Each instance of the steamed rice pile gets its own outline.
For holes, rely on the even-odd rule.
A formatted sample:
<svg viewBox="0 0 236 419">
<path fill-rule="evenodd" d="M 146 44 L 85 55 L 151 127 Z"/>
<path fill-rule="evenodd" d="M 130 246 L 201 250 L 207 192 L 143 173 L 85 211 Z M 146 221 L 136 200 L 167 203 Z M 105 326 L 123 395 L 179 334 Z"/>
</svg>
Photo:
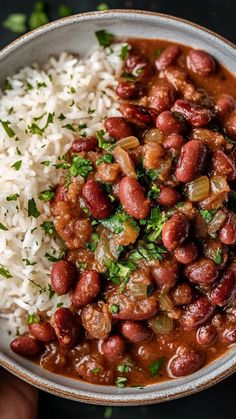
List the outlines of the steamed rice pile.
<svg viewBox="0 0 236 419">
<path fill-rule="evenodd" d="M 115 44 L 112 48 L 94 50 L 88 57 L 82 59 L 63 53 L 57 59 L 52 57 L 42 69 L 37 66 L 23 68 L 20 72 L 6 82 L 6 90 L 0 93 L 0 294 L 0 317 L 8 319 L 8 329 L 13 332 L 24 333 L 27 329 L 27 316 L 38 311 L 46 312 L 49 316 L 60 306 L 70 306 L 69 296 L 52 295 L 48 281 L 53 258 L 57 258 L 60 253 L 60 243 L 42 228 L 43 223 L 50 220 L 50 212 L 48 203 L 38 199 L 39 193 L 56 185 L 62 172 L 54 166 L 70 147 L 75 135 L 85 134 L 90 135 L 103 128 L 102 122 L 106 117 L 119 115 L 117 99 L 114 89 L 117 83 L 116 78 L 122 66 L 120 55 L 123 44 Z"/>
</svg>

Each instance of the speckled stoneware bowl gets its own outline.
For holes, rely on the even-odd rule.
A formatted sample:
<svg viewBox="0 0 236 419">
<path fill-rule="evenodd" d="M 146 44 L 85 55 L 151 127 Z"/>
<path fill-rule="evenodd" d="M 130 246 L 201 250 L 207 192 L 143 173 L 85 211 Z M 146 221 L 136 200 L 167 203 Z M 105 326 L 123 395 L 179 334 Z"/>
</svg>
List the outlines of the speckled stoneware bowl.
<svg viewBox="0 0 236 419">
<path fill-rule="evenodd" d="M 111 11 L 81 14 L 56 21 L 23 36 L 0 52 L 0 83 L 9 75 L 15 72 L 21 67 L 36 61 L 45 62 L 50 55 L 59 53 L 63 51 L 68 51 L 82 55 L 88 51 L 95 42 L 94 32 L 100 29 L 106 29 L 119 36 L 167 39 L 209 51 L 214 57 L 232 72 L 236 73 L 236 50 L 234 45 L 217 35 L 194 24 L 173 17 L 140 11 L 113 10 Z M 236 371 L 236 349 L 232 347 L 224 356 L 192 375 L 154 385 L 147 386 L 142 389 L 136 388 L 129 388 L 121 389 L 113 387 L 98 386 L 54 374 L 40 368 L 31 362 L 14 354 L 9 348 L 9 337 L 4 330 L 4 323 L 0 323 L 0 327 L 3 331 L 0 336 L 0 364 L 14 374 L 33 385 L 39 388 L 59 396 L 88 403 L 110 405 L 135 405 L 156 403 L 188 395 L 206 388 L 216 383 Z"/>
</svg>

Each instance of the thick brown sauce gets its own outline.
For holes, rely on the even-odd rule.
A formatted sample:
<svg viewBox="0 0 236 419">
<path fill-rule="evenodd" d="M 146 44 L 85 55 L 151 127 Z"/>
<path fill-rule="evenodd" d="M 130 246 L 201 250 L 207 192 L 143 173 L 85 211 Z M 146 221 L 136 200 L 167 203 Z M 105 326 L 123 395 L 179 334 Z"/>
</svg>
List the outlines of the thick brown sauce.
<svg viewBox="0 0 236 419">
<path fill-rule="evenodd" d="M 155 336 L 151 341 L 147 341 L 137 344 L 128 345 L 127 352 L 134 365 L 128 374 L 124 374 L 117 372 L 117 365 L 104 361 L 102 356 L 98 351 L 98 342 L 94 340 L 85 340 L 75 348 L 73 350 L 67 351 L 60 349 L 56 343 L 49 344 L 45 353 L 41 358 L 40 362 L 42 366 L 56 373 L 67 376 L 71 376 L 78 379 L 78 375 L 75 370 L 75 365 L 78 363 L 82 356 L 91 353 L 97 353 L 99 358 L 109 369 L 113 370 L 114 377 L 123 376 L 128 377 L 127 386 L 141 386 L 154 383 L 158 381 L 163 381 L 168 379 L 165 363 L 157 377 L 151 377 L 148 367 L 151 363 L 159 358 L 164 357 L 168 360 L 175 354 L 177 348 L 186 344 L 193 347 L 204 351 L 206 356 L 206 364 L 213 361 L 224 353 L 228 346 L 219 339 L 214 343 L 207 347 L 203 347 L 196 343 L 196 330 L 188 331 L 175 329 L 170 335 Z M 236 78 L 227 70 L 222 66 L 217 63 L 217 70 L 214 76 L 204 78 L 191 74 L 191 78 L 196 87 L 203 88 L 213 97 L 221 93 L 227 93 L 236 96 Z M 149 58 L 153 64 L 156 58 L 155 53 L 156 49 L 164 48 L 171 43 L 167 41 L 163 40 L 128 39 L 128 41 L 133 47 L 135 51 L 144 55 Z M 181 45 L 181 53 L 177 61 L 178 65 L 185 67 L 185 57 L 190 48 Z M 114 332 L 119 326 L 115 325 Z"/>
</svg>

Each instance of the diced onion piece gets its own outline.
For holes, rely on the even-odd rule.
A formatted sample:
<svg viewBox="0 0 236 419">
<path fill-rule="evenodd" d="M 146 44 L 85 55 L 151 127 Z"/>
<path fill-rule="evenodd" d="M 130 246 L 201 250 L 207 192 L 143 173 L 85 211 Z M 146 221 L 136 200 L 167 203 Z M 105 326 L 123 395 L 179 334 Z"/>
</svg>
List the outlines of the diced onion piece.
<svg viewBox="0 0 236 419">
<path fill-rule="evenodd" d="M 112 240 L 108 238 L 105 234 L 102 234 L 97 245 L 97 247 L 95 251 L 94 258 L 99 271 L 103 273 L 106 269 L 106 263 L 110 260 L 115 261 L 118 257 L 118 255 L 116 255 L 114 250 L 111 245 L 112 245 Z"/>
<path fill-rule="evenodd" d="M 218 209 L 223 203 L 227 198 L 227 194 L 230 190 L 229 186 L 224 177 L 220 176 L 212 176 L 210 180 L 210 185 L 211 191 L 209 197 L 202 201 L 200 205 L 202 206 L 200 207 L 207 209 L 207 210 Z"/>
<path fill-rule="evenodd" d="M 134 165 L 130 157 L 126 151 L 119 146 L 116 146 L 113 151 L 113 154 L 117 163 L 120 165 L 121 169 L 126 176 L 136 177 L 136 174 Z"/>
<path fill-rule="evenodd" d="M 133 149 L 134 148 L 138 147 L 140 143 L 139 142 L 138 138 L 134 136 L 130 136 L 121 139 L 116 142 L 116 146 L 118 146 L 125 150 Z"/>
<path fill-rule="evenodd" d="M 167 295 L 169 294 L 161 294 L 158 299 L 160 307 L 160 310 L 164 311 L 168 311 L 172 310 L 172 309 L 174 305 L 169 296 Z"/>
<path fill-rule="evenodd" d="M 145 140 L 144 138 L 145 143 L 150 142 L 155 142 L 162 143 L 164 139 L 164 134 L 158 128 L 155 128 L 148 130 L 145 135 Z"/>
<path fill-rule="evenodd" d="M 130 294 L 135 298 L 147 298 L 148 285 L 143 283 L 137 282 L 132 282 L 132 280 L 128 282 L 127 288 L 128 289 Z"/>
<path fill-rule="evenodd" d="M 209 224 L 208 229 L 208 233 L 210 234 L 214 234 L 225 224 L 227 217 L 226 213 L 224 211 L 220 210 L 215 214 L 215 215 L 212 220 Z"/>
<path fill-rule="evenodd" d="M 170 333 L 173 329 L 174 325 L 173 319 L 172 319 L 165 313 L 159 313 L 159 314 L 150 320 L 149 321 L 148 323 L 151 328 L 155 334 L 166 334 Z"/>
<path fill-rule="evenodd" d="M 196 179 L 188 184 L 187 187 L 187 191 L 188 197 L 191 202 L 199 202 L 205 199 L 209 196 L 210 184 L 209 180 L 207 176 L 201 176 Z"/>
<path fill-rule="evenodd" d="M 165 181 L 169 175 L 171 171 L 172 167 L 173 158 L 170 156 L 165 158 L 161 164 L 158 168 L 158 179 L 161 181 Z"/>
<path fill-rule="evenodd" d="M 125 221 L 123 225 L 123 230 L 119 235 L 119 236 L 116 241 L 117 244 L 119 245 L 126 246 L 135 242 L 139 234 L 139 231 L 132 226 L 129 222 Z"/>
<path fill-rule="evenodd" d="M 210 180 L 211 185 L 211 189 L 212 193 L 216 194 L 220 194 L 224 192 L 229 192 L 230 190 L 229 186 L 224 177 L 220 176 L 212 176 Z"/>
</svg>

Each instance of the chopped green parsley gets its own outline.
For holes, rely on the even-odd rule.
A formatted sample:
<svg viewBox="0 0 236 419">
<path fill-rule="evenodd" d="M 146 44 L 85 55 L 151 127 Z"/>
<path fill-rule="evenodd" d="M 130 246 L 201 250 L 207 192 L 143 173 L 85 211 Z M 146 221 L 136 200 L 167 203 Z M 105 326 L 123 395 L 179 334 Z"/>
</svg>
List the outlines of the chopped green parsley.
<svg viewBox="0 0 236 419">
<path fill-rule="evenodd" d="M 32 199 L 28 200 L 28 214 L 29 218 L 31 216 L 35 218 L 38 218 L 40 215 L 40 213 L 37 208 L 34 198 L 30 198 Z"/>
<path fill-rule="evenodd" d="M 110 33 L 105 30 L 100 30 L 95 32 L 95 35 L 100 46 L 104 48 L 109 46 L 113 41 L 115 37 L 114 36 L 114 35 Z"/>
</svg>

